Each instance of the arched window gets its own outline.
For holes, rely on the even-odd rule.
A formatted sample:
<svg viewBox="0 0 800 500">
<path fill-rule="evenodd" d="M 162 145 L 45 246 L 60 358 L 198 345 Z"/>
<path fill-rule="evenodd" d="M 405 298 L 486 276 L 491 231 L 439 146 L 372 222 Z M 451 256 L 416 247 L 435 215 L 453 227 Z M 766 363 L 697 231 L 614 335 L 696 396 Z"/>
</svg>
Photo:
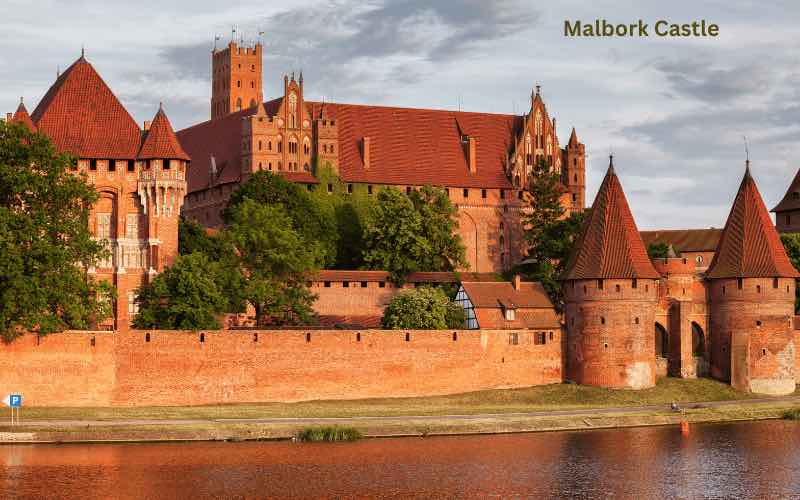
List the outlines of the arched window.
<svg viewBox="0 0 800 500">
<path fill-rule="evenodd" d="M 705 349 L 705 339 L 703 331 L 701 327 L 696 323 L 692 321 L 692 346 L 693 356 L 699 357 L 704 355 Z"/>
<path fill-rule="evenodd" d="M 236 107 L 237 111 L 241 111 L 242 109 L 242 100 L 241 98 L 237 98 L 237 102 Z"/>
<path fill-rule="evenodd" d="M 668 332 L 660 323 L 656 322 L 655 325 L 655 351 L 657 357 L 668 357 L 669 348 L 668 337 Z"/>
</svg>

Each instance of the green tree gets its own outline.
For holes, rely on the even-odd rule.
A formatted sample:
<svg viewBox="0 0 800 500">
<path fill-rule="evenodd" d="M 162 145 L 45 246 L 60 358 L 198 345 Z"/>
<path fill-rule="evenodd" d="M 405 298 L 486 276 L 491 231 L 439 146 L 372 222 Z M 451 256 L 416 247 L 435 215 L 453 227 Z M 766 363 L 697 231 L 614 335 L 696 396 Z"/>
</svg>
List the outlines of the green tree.
<svg viewBox="0 0 800 500">
<path fill-rule="evenodd" d="M 409 197 L 416 211 L 420 216 L 422 234 L 428 243 L 429 251 L 419 257 L 423 260 L 419 264 L 421 270 L 432 271 L 452 271 L 458 268 L 465 268 L 469 266 L 465 256 L 465 248 L 458 233 L 457 208 L 453 206 L 445 189 L 425 185 L 421 189 L 412 191 Z"/>
<path fill-rule="evenodd" d="M 291 219 L 280 206 L 260 204 L 250 199 L 244 199 L 231 208 L 227 214 L 228 226 L 220 235 L 227 251 L 232 257 L 232 272 L 241 275 L 241 294 L 254 307 L 259 325 L 266 324 L 308 323 L 312 321 L 312 304 L 316 297 L 309 290 L 307 284 L 318 269 L 322 251 L 316 241 L 305 239 L 293 229 Z"/>
<path fill-rule="evenodd" d="M 197 222 L 191 219 L 186 219 L 182 217 L 179 223 L 179 242 L 178 244 L 180 255 L 186 255 L 197 252 L 204 253 L 213 259 L 220 254 L 219 242 L 215 236 L 209 235 L 204 227 Z"/>
<path fill-rule="evenodd" d="M 788 257 L 795 268 L 796 269 L 800 270 L 800 233 L 782 233 L 780 237 Z M 795 314 L 800 313 L 800 287 L 796 287 L 795 292 Z"/>
<path fill-rule="evenodd" d="M 663 258 L 667 258 L 669 250 L 669 245 L 665 243 L 652 243 L 647 246 L 647 252 L 650 259 Z"/>
<path fill-rule="evenodd" d="M 393 298 L 387 306 L 382 319 L 382 327 L 389 329 L 442 329 L 463 328 L 465 319 L 463 309 L 449 299 L 441 289 L 426 286 L 403 291 Z"/>
<path fill-rule="evenodd" d="M 114 296 L 113 288 L 108 283 L 94 279 L 89 269 L 107 254 L 102 244 L 93 240 L 88 228 L 89 211 L 98 194 L 85 178 L 68 172 L 75 159 L 58 152 L 45 136 L 29 132 L 25 126 L 0 122 L 0 335 L 8 342 L 26 330 L 44 334 L 71 328 L 84 329 L 109 316 L 111 312 L 109 300 L 97 300 Z"/>
<path fill-rule="evenodd" d="M 249 180 L 232 194 L 226 208 L 223 212 L 223 220 L 230 225 L 236 207 L 246 199 L 268 206 L 280 207 L 289 218 L 292 227 L 303 239 L 317 243 L 320 250 L 315 257 L 319 266 L 333 266 L 336 261 L 336 253 L 338 237 L 337 227 L 331 205 L 318 203 L 309 193 L 307 188 L 303 185 L 292 182 L 279 175 L 275 175 L 267 171 L 259 171 L 251 176 Z"/>
<path fill-rule="evenodd" d="M 393 188 L 385 188 L 380 191 L 374 204 L 364 220 L 364 264 L 366 268 L 388 270 L 392 282 L 400 284 L 408 273 L 419 271 L 450 271 L 459 267 L 466 267 L 464 247 L 457 231 L 456 210 L 450 203 L 444 190 L 427 186 L 408 196 Z"/>
<path fill-rule="evenodd" d="M 137 300 L 140 306 L 139 312 L 134 321 L 134 326 L 138 328 L 176 329 L 185 330 L 216 329 L 221 326 L 217 318 L 229 308 L 229 302 L 223 284 L 223 271 L 220 264 L 212 260 L 204 253 L 197 252 L 177 257 L 174 264 L 166 269 L 149 284 L 142 287 L 139 291 Z"/>
<path fill-rule="evenodd" d="M 558 308 L 563 303 L 559 280 L 580 232 L 587 213 L 571 213 L 568 217 L 560 201 L 563 191 L 559 174 L 552 170 L 544 160 L 540 160 L 534 167 L 531 174 L 527 199 L 529 206 L 523 218 L 524 233 L 528 248 L 527 257 L 519 269 L 527 279 L 541 282 Z"/>
</svg>

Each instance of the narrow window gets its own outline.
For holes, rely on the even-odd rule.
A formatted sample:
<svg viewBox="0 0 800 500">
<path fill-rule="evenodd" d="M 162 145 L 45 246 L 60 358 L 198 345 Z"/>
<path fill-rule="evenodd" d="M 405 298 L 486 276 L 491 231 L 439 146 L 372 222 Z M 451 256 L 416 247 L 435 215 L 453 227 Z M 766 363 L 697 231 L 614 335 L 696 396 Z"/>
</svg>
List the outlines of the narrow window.
<svg viewBox="0 0 800 500">
<path fill-rule="evenodd" d="M 97 160 L 95 159 L 91 159 L 90 162 L 90 170 L 92 171 L 96 171 L 97 169 Z"/>
<path fill-rule="evenodd" d="M 368 194 L 371 195 L 373 194 L 373 187 L 372 185 L 368 185 Z"/>
<path fill-rule="evenodd" d="M 523 199 L 523 192 L 521 189 L 518 193 L 518 199 L 521 200 Z"/>
<path fill-rule="evenodd" d="M 604 348 L 606 348 L 606 350 L 609 346 L 609 344 L 608 343 L 604 343 Z"/>
<path fill-rule="evenodd" d="M 466 188 L 464 188 L 463 191 L 463 196 L 464 198 L 468 198 L 469 194 L 469 190 Z"/>
<path fill-rule="evenodd" d="M 505 190 L 501 189 L 499 191 L 500 199 L 505 199 Z"/>
<path fill-rule="evenodd" d="M 604 316 L 603 318 L 601 315 L 600 321 L 601 319 L 601 324 L 604 325 L 605 325 L 606 321 Z"/>
<path fill-rule="evenodd" d="M 361 287 L 363 288 L 367 288 L 368 284 L 367 281 L 361 281 Z"/>
<path fill-rule="evenodd" d="M 361 342 L 361 336 L 360 332 L 357 332 L 356 336 L 356 340 L 357 342 Z"/>
<path fill-rule="evenodd" d="M 633 289 L 636 289 L 638 285 L 638 282 L 636 278 L 633 278 L 632 281 L 631 285 Z"/>
<path fill-rule="evenodd" d="M 253 336 L 253 341 L 254 343 L 258 342 L 258 333 L 254 333 Z"/>
<path fill-rule="evenodd" d="M 353 184 L 348 184 L 347 190 L 349 195 L 353 193 Z"/>
<path fill-rule="evenodd" d="M 412 188 L 409 186 L 407 186 L 406 189 L 406 194 L 409 195 L 411 194 Z"/>
<path fill-rule="evenodd" d="M 597 282 L 597 287 L 599 290 L 603 290 L 604 288 L 604 283 L 603 279 L 598 279 Z"/>
<path fill-rule="evenodd" d="M 331 282 L 329 281 L 324 281 L 324 287 L 326 288 L 330 288 L 331 286 Z"/>
<path fill-rule="evenodd" d="M 756 326 L 759 327 L 762 325 L 762 322 L 759 320 L 756 321 Z"/>
<path fill-rule="evenodd" d="M 551 330 L 549 333 L 549 339 L 552 340 L 553 340 L 554 336 L 554 334 Z"/>
<path fill-rule="evenodd" d="M 768 353 L 767 352 L 766 348 L 762 348 L 762 356 L 764 356 Z"/>
<path fill-rule="evenodd" d="M 381 288 L 385 288 L 385 282 L 383 281 L 379 281 L 378 285 L 380 289 Z"/>
<path fill-rule="evenodd" d="M 91 347 L 95 347 L 96 345 L 96 339 L 94 336 L 90 339 L 90 343 Z"/>
<path fill-rule="evenodd" d="M 737 287 L 740 291 L 743 287 L 743 279 L 741 278 L 737 278 Z"/>
<path fill-rule="evenodd" d="M 408 342 L 410 341 L 410 333 L 406 332 L 405 335 L 405 341 Z"/>
<path fill-rule="evenodd" d="M 205 338 L 204 333 L 201 333 L 199 339 L 200 342 L 203 343 L 205 342 Z"/>
<path fill-rule="evenodd" d="M 151 339 L 149 331 L 145 336 L 145 342 L 148 343 L 149 343 Z"/>
<path fill-rule="evenodd" d="M 349 283 L 350 285 L 349 281 L 344 281 L 343 280 L 342 285 L 345 288 L 349 288 Z"/>
<path fill-rule="evenodd" d="M 115 171 L 116 167 L 116 164 L 114 160 L 108 160 L 108 171 L 111 172 Z"/>
<path fill-rule="evenodd" d="M 333 187 L 331 183 L 328 183 L 327 186 L 327 191 L 328 193 L 332 193 L 333 191 Z"/>
<path fill-rule="evenodd" d="M 457 332 L 453 332 L 452 339 L 454 342 L 457 341 Z"/>
<path fill-rule="evenodd" d="M 778 278 L 774 278 L 773 281 L 773 288 L 776 289 L 779 287 L 779 282 Z"/>
<path fill-rule="evenodd" d="M 487 191 L 486 189 L 482 189 L 481 192 L 482 198 L 487 198 Z"/>
<path fill-rule="evenodd" d="M 306 333 L 306 341 L 307 343 L 311 341 L 311 335 L 310 333 Z"/>
<path fill-rule="evenodd" d="M 761 286 L 759 285 L 757 285 L 757 293 L 759 293 L 760 295 L 761 291 Z"/>
<path fill-rule="evenodd" d="M 621 291 L 621 287 L 618 283 L 616 286 L 615 284 L 615 288 L 616 292 L 620 292 Z"/>
<path fill-rule="evenodd" d="M 170 160 L 166 159 L 162 160 L 163 170 L 169 170 L 170 168 Z"/>
<path fill-rule="evenodd" d="M 638 324 L 640 323 L 639 318 L 640 317 L 635 317 L 635 324 L 639 325 Z"/>
</svg>

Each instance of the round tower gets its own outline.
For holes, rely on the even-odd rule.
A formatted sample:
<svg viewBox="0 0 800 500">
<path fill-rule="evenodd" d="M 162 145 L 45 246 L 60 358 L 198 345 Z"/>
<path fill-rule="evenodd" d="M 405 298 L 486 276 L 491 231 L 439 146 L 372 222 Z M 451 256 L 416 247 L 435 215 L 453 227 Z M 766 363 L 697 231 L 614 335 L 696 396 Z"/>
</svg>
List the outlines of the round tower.
<svg viewBox="0 0 800 500">
<path fill-rule="evenodd" d="M 789 260 L 748 168 L 746 171 L 708 271 L 711 327 L 711 372 L 714 377 L 731 383 L 737 389 L 750 392 L 775 395 L 795 392 L 795 347 L 793 323 L 795 292 L 795 279 L 800 276 Z"/>
<path fill-rule="evenodd" d="M 654 338 L 653 334 L 660 276 L 648 257 L 612 162 L 593 204 L 588 218 L 562 278 L 562 289 L 564 293 L 567 340 L 567 378 L 581 384 L 612 388 L 641 389 L 655 386 L 656 375 Z"/>
</svg>

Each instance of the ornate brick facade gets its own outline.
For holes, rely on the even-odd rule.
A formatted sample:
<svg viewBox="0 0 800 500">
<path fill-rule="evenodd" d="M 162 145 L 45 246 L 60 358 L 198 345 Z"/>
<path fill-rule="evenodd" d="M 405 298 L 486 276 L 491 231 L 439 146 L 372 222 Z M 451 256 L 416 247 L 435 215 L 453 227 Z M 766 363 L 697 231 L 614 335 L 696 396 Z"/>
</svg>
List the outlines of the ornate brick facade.
<svg viewBox="0 0 800 500">
<path fill-rule="evenodd" d="M 116 287 L 117 298 L 114 304 L 114 317 L 98 326 L 111 329 L 126 329 L 135 310 L 135 290 L 172 262 L 177 254 L 178 219 L 186 190 L 186 175 L 189 158 L 179 144 L 164 110 L 160 108 L 151 122 L 146 122 L 142 131 L 92 66 L 83 56 L 57 78 L 30 118 L 22 104 L 11 120 L 22 122 L 49 137 L 58 149 L 77 157 L 72 170 L 75 174 L 84 174 L 98 191 L 99 199 L 91 209 L 89 224 L 93 235 L 106 243 L 110 256 L 90 271 L 100 279 L 109 281 Z"/>
<path fill-rule="evenodd" d="M 249 83 L 261 81 L 261 44 L 244 48 L 233 44 L 212 54 L 212 120 L 178 131 L 178 137 L 193 159 L 194 167 L 189 175 L 189 192 L 183 214 L 209 227 L 221 226 L 220 214 L 232 191 L 258 170 L 271 171 L 312 187 L 319 182 L 315 176 L 321 167 L 330 166 L 345 183 L 366 185 L 371 194 L 388 185 L 405 191 L 429 184 L 447 188 L 452 202 L 459 207 L 459 230 L 466 247 L 470 272 L 503 271 L 522 259 L 525 249 L 520 218 L 525 203 L 522 199 L 532 167 L 540 159 L 546 160 L 561 175 L 564 186 L 563 204 L 571 211 L 583 211 L 585 200 L 585 150 L 573 129 L 567 148 L 560 148 L 555 123 L 547 111 L 538 88 L 532 93 L 529 113 L 522 116 L 313 102 L 305 100 L 303 77 L 285 76 L 283 96 L 241 109 L 236 104 L 241 96 L 242 104 L 256 98 Z M 242 59 L 242 90 L 238 85 L 240 76 L 232 72 L 239 67 L 233 56 Z"/>
</svg>

